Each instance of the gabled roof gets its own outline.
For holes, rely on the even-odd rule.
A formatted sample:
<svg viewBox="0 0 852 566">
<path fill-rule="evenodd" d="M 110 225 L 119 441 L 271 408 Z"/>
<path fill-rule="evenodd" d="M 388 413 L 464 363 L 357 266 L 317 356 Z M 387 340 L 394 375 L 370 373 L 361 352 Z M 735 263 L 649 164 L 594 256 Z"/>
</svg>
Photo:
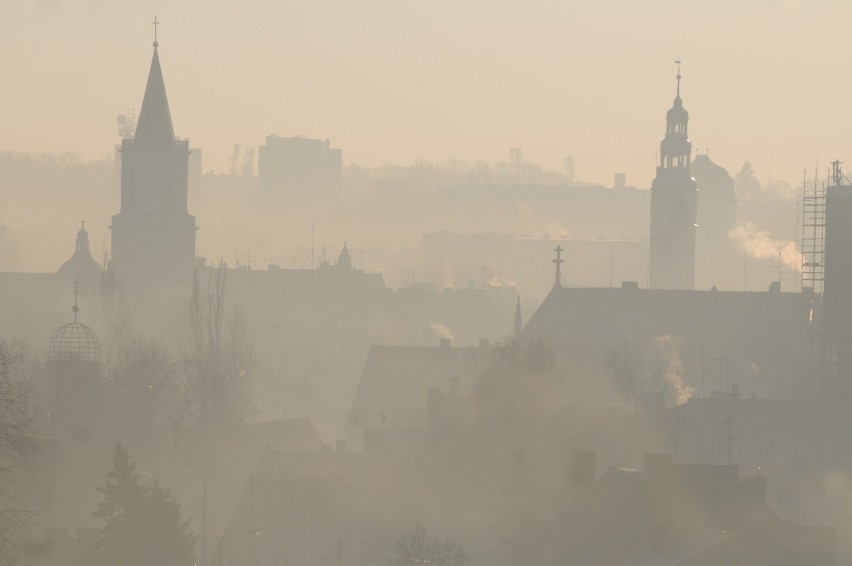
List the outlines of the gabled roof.
<svg viewBox="0 0 852 566">
<path fill-rule="evenodd" d="M 157 49 L 155 49 L 153 56 L 147 84 L 136 130 L 134 145 L 154 148 L 159 147 L 169 147 L 174 143 L 175 137 L 161 68 Z"/>
<path fill-rule="evenodd" d="M 424 429 L 427 424 L 427 394 L 432 387 L 442 391 L 448 388 L 450 379 L 459 379 L 463 390 L 468 391 L 472 388 L 477 369 L 485 366 L 489 352 L 487 348 L 436 346 L 379 346 L 373 345 L 368 354 L 352 404 L 347 422 L 349 426 L 360 428 L 377 428 Z"/>
</svg>

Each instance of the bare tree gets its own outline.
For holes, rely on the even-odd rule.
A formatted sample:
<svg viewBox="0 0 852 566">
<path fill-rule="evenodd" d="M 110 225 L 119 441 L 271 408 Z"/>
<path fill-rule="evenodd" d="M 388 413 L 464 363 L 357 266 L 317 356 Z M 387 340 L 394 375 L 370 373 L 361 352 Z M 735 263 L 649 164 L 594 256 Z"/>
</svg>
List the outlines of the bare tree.
<svg viewBox="0 0 852 566">
<path fill-rule="evenodd" d="M 538 410 L 543 404 L 557 402 L 566 385 L 565 376 L 557 365 L 556 353 L 550 342 L 542 338 L 536 337 L 529 340 L 510 339 L 492 349 L 489 362 L 485 370 L 478 378 L 477 392 L 481 400 L 508 410 Z"/>
<path fill-rule="evenodd" d="M 156 461 L 163 456 L 160 452 L 168 448 L 173 422 L 180 419 L 183 411 L 181 393 L 181 377 L 180 368 L 171 350 L 154 338 L 135 337 L 121 343 L 116 349 L 113 360 L 108 364 L 105 374 L 110 388 L 110 400 L 114 413 L 122 417 L 116 420 L 127 426 L 126 437 L 137 450 L 141 450 L 145 457 Z"/>
<path fill-rule="evenodd" d="M 614 398 L 615 404 L 634 411 L 638 408 L 637 398 L 642 389 L 640 382 L 643 378 L 644 362 L 640 353 L 633 348 L 625 341 L 620 348 L 609 351 L 606 358 L 607 382 L 610 395 Z"/>
<path fill-rule="evenodd" d="M 470 558 L 463 548 L 457 541 L 450 539 L 442 543 L 428 532 L 424 525 L 418 521 L 411 528 L 407 533 L 398 540 L 394 554 L 388 560 L 388 566 L 420 566 L 424 565 L 443 566 L 465 566 L 470 563 Z"/>
<path fill-rule="evenodd" d="M 35 510 L 26 508 L 16 495 L 18 485 L 31 463 L 36 447 L 32 434 L 32 407 L 29 382 L 25 369 L 27 350 L 22 341 L 0 338 L 0 564 L 13 565 L 36 552 L 38 548 L 31 530 Z"/>
<path fill-rule="evenodd" d="M 244 331 L 244 321 L 239 311 L 232 310 L 227 320 L 226 295 L 227 272 L 224 262 L 220 263 L 208 282 L 206 301 L 202 300 L 200 275 L 198 271 L 194 275 L 189 309 L 190 333 L 189 351 L 185 357 L 182 397 L 185 401 L 184 415 L 189 434 L 193 437 L 197 446 L 201 447 L 204 468 L 208 469 L 212 455 L 216 453 L 218 445 L 226 433 L 244 422 L 249 415 L 251 395 L 251 351 L 245 346 Z"/>
</svg>

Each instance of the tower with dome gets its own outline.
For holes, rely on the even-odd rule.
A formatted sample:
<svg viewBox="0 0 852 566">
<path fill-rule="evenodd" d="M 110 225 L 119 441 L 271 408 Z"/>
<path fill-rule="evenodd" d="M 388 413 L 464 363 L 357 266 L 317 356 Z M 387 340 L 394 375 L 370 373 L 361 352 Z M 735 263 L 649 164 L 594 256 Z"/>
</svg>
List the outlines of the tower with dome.
<svg viewBox="0 0 852 566">
<path fill-rule="evenodd" d="M 681 74 L 678 60 L 677 88 L 676 96 L 666 116 L 666 134 L 660 145 L 660 159 L 651 190 L 650 225 L 650 262 L 649 271 L 650 287 L 656 289 L 675 289 L 692 290 L 695 286 L 695 251 L 698 187 L 691 173 L 691 161 L 692 145 L 688 136 L 688 113 L 683 104 L 680 93 Z"/>
</svg>

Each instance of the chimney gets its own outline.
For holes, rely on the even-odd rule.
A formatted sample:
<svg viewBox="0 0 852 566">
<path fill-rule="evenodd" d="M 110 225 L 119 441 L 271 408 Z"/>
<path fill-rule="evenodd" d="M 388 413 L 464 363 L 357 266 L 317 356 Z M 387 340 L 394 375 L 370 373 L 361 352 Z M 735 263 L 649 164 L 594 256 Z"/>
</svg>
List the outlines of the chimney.
<svg viewBox="0 0 852 566">
<path fill-rule="evenodd" d="M 769 292 L 770 296 L 780 296 L 781 288 L 781 282 L 776 280 L 772 282 L 769 286 Z"/>
<path fill-rule="evenodd" d="M 624 189 L 626 186 L 626 173 L 614 173 L 614 189 Z"/>
<path fill-rule="evenodd" d="M 571 468 L 571 475 L 572 487 L 576 489 L 593 482 L 596 476 L 596 455 L 594 451 L 576 451 L 572 453 Z"/>
<path fill-rule="evenodd" d="M 439 341 L 439 346 L 442 348 L 450 348 L 451 344 L 451 340 L 448 338 L 440 338 Z"/>
</svg>

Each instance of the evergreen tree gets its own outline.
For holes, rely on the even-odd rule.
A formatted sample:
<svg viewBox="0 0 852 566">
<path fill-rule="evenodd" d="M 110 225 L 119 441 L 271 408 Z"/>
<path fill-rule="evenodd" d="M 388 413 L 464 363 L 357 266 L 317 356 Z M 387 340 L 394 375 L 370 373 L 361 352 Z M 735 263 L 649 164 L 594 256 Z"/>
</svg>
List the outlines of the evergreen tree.
<svg viewBox="0 0 852 566">
<path fill-rule="evenodd" d="M 169 490 L 159 486 L 147 487 L 141 484 L 135 463 L 131 462 L 127 450 L 119 442 L 113 452 L 113 470 L 108 471 L 105 486 L 97 489 L 105 496 L 93 515 L 104 520 L 105 524 L 101 531 L 95 563 L 105 566 L 153 566 L 157 565 L 190 566 L 194 565 L 193 552 L 194 538 L 188 531 L 188 520 L 182 519 L 178 503 Z"/>
</svg>

